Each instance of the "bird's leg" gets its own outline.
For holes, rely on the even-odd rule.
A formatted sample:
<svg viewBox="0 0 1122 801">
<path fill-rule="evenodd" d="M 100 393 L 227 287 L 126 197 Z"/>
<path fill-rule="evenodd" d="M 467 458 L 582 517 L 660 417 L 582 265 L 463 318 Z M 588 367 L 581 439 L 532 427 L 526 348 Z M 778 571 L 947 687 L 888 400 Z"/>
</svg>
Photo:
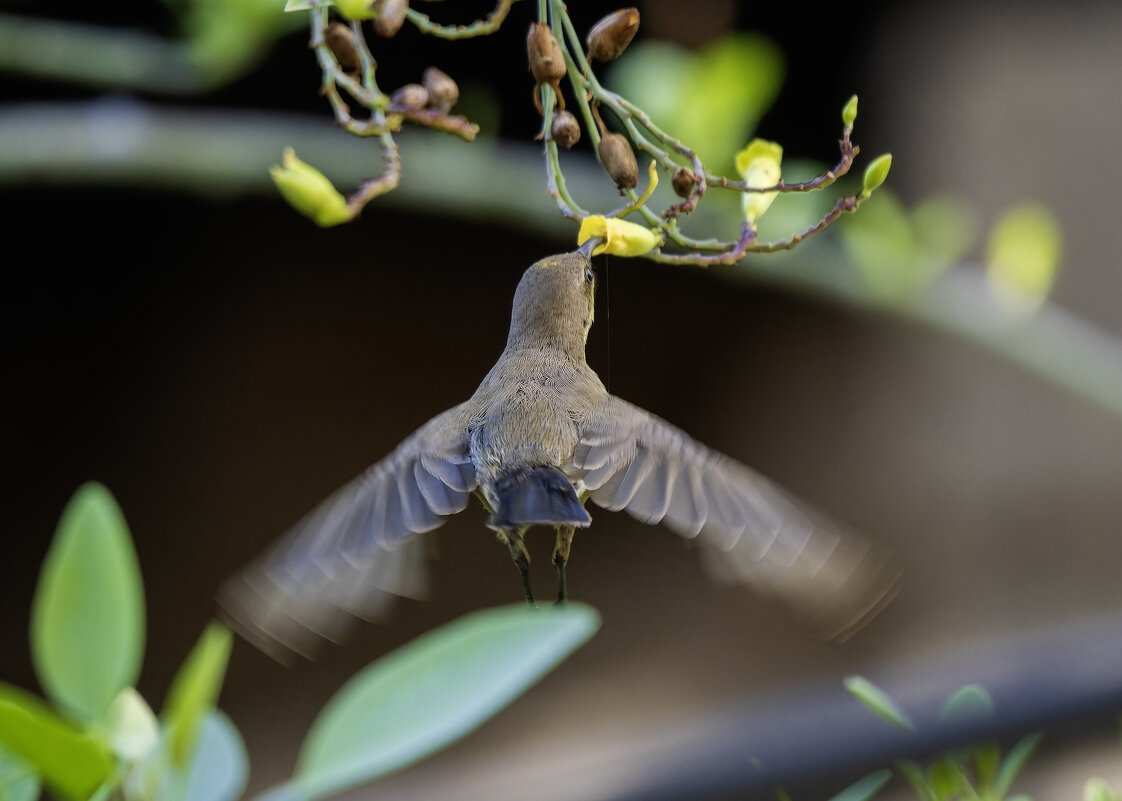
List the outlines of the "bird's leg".
<svg viewBox="0 0 1122 801">
<path fill-rule="evenodd" d="M 524 543 L 523 534 L 524 530 L 508 529 L 502 529 L 497 532 L 498 538 L 507 545 L 512 559 L 519 571 L 526 601 L 529 606 L 534 607 L 535 603 L 530 585 L 529 574 L 530 557 Z"/>
<path fill-rule="evenodd" d="M 569 556 L 573 536 L 576 528 L 569 526 L 557 526 L 556 531 L 556 540 L 552 560 L 557 569 L 558 577 L 558 591 L 557 604 L 563 604 L 567 598 L 566 567 Z"/>
</svg>

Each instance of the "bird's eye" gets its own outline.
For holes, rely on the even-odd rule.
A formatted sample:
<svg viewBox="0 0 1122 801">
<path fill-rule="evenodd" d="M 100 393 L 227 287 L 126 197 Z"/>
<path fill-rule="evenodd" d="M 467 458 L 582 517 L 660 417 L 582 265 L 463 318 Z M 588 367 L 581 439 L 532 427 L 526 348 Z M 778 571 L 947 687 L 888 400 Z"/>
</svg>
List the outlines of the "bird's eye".
<svg viewBox="0 0 1122 801">
<path fill-rule="evenodd" d="M 590 267 L 586 267 L 584 276 L 587 284 L 592 285 L 595 279 L 594 273 Z"/>
</svg>

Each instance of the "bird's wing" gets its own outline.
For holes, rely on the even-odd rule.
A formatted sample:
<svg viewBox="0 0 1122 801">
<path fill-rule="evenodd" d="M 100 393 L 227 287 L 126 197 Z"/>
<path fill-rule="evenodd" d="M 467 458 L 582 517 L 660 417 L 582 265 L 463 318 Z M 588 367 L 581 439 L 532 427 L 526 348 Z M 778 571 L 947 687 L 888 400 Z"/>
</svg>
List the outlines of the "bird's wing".
<svg viewBox="0 0 1122 801">
<path fill-rule="evenodd" d="M 338 639 L 352 616 L 376 618 L 392 595 L 415 596 L 423 591 L 425 580 L 419 539 L 408 535 L 429 531 L 441 525 L 447 516 L 463 510 L 477 482 L 468 447 L 466 402 L 436 416 L 397 446 L 394 451 L 322 502 L 267 552 L 224 586 L 218 600 L 229 619 L 240 631 L 267 651 L 282 657 L 286 650 L 309 655 L 321 639 Z"/>
<path fill-rule="evenodd" d="M 746 583 L 776 595 L 811 616 L 831 638 L 846 637 L 873 615 L 894 594 L 897 572 L 882 550 L 864 538 L 829 523 L 751 469 L 696 442 L 680 429 L 625 401 L 611 396 L 587 414 L 572 463 L 594 503 L 610 510 L 624 510 L 641 521 L 652 524 L 662 522 L 679 534 L 706 543 L 706 562 L 720 578 Z"/>
</svg>

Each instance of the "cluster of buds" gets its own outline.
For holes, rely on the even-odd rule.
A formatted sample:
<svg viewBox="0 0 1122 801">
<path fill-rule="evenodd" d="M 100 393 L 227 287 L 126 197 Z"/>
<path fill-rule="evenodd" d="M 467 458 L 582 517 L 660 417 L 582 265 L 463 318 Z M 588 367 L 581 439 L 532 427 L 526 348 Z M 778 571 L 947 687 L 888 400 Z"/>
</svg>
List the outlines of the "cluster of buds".
<svg viewBox="0 0 1122 801">
<path fill-rule="evenodd" d="M 527 36 L 527 49 L 529 68 L 536 82 L 533 95 L 535 106 L 540 113 L 544 114 L 538 89 L 543 84 L 552 87 L 558 99 L 559 109 L 553 116 L 550 126 L 550 138 L 560 146 L 569 149 L 581 138 L 580 126 L 575 116 L 565 110 L 565 102 L 558 83 L 567 73 L 565 59 L 560 45 L 545 22 L 532 23 Z M 618 58 L 632 41 L 639 27 L 639 14 L 636 8 L 625 8 L 605 16 L 594 25 L 587 36 L 588 59 L 606 62 Z M 595 104 L 592 109 L 600 134 L 597 154 L 606 171 L 622 194 L 638 185 L 638 167 L 632 147 L 624 135 L 607 131 Z"/>
<path fill-rule="evenodd" d="M 448 114 L 459 98 L 459 88 L 455 81 L 444 72 L 434 67 L 428 67 L 422 75 L 422 84 L 412 83 L 404 85 L 392 93 L 388 110 L 395 112 L 414 112 L 430 109 L 442 114 Z"/>
</svg>

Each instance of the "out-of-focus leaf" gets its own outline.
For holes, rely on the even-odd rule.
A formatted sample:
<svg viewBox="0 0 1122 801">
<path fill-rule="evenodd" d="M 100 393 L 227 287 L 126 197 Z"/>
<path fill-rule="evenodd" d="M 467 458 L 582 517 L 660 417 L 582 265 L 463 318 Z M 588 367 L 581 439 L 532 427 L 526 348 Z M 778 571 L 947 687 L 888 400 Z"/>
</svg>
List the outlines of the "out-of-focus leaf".
<svg viewBox="0 0 1122 801">
<path fill-rule="evenodd" d="M 1083 801 L 1119 801 L 1120 794 L 1114 793 L 1106 781 L 1099 777 L 1093 777 L 1084 784 Z"/>
<path fill-rule="evenodd" d="M 467 616 L 423 636 L 367 667 L 353 678 L 330 700 L 314 723 L 304 743 L 294 779 L 269 794 L 273 798 L 319 798 L 407 766 L 464 735 L 504 707 L 590 637 L 600 624 L 597 613 L 588 606 L 574 603 L 545 610 L 531 610 L 522 605 L 481 611 Z"/>
<path fill-rule="evenodd" d="M 991 697 L 985 689 L 977 684 L 971 684 L 963 687 L 950 695 L 944 702 L 938 714 L 938 720 L 945 722 L 961 722 L 992 717 L 994 710 L 994 705 Z"/>
<path fill-rule="evenodd" d="M 243 793 L 248 776 L 248 762 L 242 738 L 228 717 L 216 710 L 211 710 L 202 719 L 198 729 L 198 741 L 188 772 L 185 791 L 181 796 L 169 797 L 165 801 L 233 801 Z"/>
<path fill-rule="evenodd" d="M 867 801 L 876 795 L 892 777 L 892 770 L 884 769 L 875 772 L 859 780 L 831 798 L 830 801 Z"/>
<path fill-rule="evenodd" d="M 923 770 L 918 764 L 911 760 L 901 760 L 896 763 L 897 768 L 907 780 L 922 801 L 937 801 L 935 793 L 931 787 Z"/>
<path fill-rule="evenodd" d="M 39 795 L 40 787 L 38 775 L 34 768 L 27 762 L 14 754 L 0 747 L 0 801 L 36 801 Z"/>
<path fill-rule="evenodd" d="M 695 54 L 679 46 L 656 41 L 632 43 L 625 57 L 613 62 L 606 84 L 644 109 L 658 126 L 696 151 L 711 170 L 732 175 L 734 155 L 749 139 L 763 113 L 774 103 L 782 83 L 784 70 L 782 54 L 777 46 L 767 38 L 753 34 L 732 34 L 714 41 Z"/>
<path fill-rule="evenodd" d="M 972 754 L 977 784 L 980 789 L 991 788 L 996 778 L 1001 759 L 1001 750 L 996 744 L 986 743 L 975 747 Z"/>
<path fill-rule="evenodd" d="M 1040 733 L 1024 737 L 1013 747 L 1003 760 L 993 784 L 994 796 L 1002 799 L 1008 792 L 1013 782 L 1039 744 L 1041 737 Z"/>
<path fill-rule="evenodd" d="M 928 768 L 928 783 L 934 791 L 937 798 L 942 799 L 950 798 L 964 788 L 963 774 L 955 763 L 948 759 L 938 759 Z"/>
<path fill-rule="evenodd" d="M 1020 204 L 1011 207 L 1003 213 L 992 233 L 987 248 L 987 276 L 996 294 L 1012 306 L 1034 309 L 1047 298 L 1054 283 L 1062 251 L 1062 233 L 1058 221 L 1048 209 L 1036 204 Z"/>
<path fill-rule="evenodd" d="M 195 745 L 199 722 L 213 709 L 222 685 L 232 644 L 231 631 L 223 623 L 213 622 L 207 627 L 176 675 L 169 690 L 164 712 L 168 743 L 173 764 L 182 768 L 188 763 Z"/>
<path fill-rule="evenodd" d="M 922 286 L 927 277 L 916 269 L 916 245 L 913 230 L 906 211 L 893 192 L 883 188 L 861 206 L 860 214 L 851 215 L 838 226 L 844 248 L 870 291 L 875 297 L 885 300 L 894 300 L 907 295 Z"/>
<path fill-rule="evenodd" d="M 122 689 L 134 685 L 141 666 L 144 637 L 144 598 L 138 562 L 124 517 L 108 489 L 93 481 L 80 487 L 64 510 L 42 569 L 33 604 L 31 628 L 32 653 L 38 677 L 49 697 L 70 714 L 85 722 L 99 720 Z"/>
<path fill-rule="evenodd" d="M 977 223 L 967 200 L 946 195 L 936 195 L 922 201 L 911 211 L 911 222 L 916 246 L 922 261 L 920 268 L 930 277 L 961 261 L 973 245 L 977 235 Z"/>
<path fill-rule="evenodd" d="M 851 676 L 843 682 L 848 691 L 869 709 L 884 720 L 892 725 L 905 730 L 914 731 L 915 726 L 904 712 L 881 690 L 865 678 L 858 676 Z"/>
<path fill-rule="evenodd" d="M 13 686 L 0 683 L 0 744 L 36 768 L 42 781 L 54 794 L 70 801 L 86 801 L 110 776 L 113 770 L 113 758 L 106 745 L 79 731 L 36 697 Z"/>
</svg>

